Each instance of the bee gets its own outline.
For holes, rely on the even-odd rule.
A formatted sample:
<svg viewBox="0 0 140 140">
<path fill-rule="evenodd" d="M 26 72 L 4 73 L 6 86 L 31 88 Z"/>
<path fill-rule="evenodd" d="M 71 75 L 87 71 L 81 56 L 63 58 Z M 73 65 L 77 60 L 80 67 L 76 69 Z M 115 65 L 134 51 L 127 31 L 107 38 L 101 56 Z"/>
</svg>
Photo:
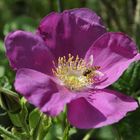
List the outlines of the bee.
<svg viewBox="0 0 140 140">
<path fill-rule="evenodd" d="M 87 76 L 91 74 L 96 70 L 100 69 L 100 66 L 93 66 L 95 67 L 90 67 L 86 69 L 83 73 L 83 76 Z"/>
<path fill-rule="evenodd" d="M 89 68 L 87 69 L 83 72 L 83 76 L 85 76 L 89 75 L 92 71 L 93 70 Z"/>
</svg>

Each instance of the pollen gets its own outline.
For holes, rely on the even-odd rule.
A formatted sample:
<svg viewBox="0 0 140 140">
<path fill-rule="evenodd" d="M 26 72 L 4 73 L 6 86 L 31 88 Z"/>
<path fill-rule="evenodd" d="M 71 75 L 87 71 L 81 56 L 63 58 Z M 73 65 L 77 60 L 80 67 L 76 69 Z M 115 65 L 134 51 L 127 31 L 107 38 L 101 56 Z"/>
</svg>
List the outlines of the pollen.
<svg viewBox="0 0 140 140">
<path fill-rule="evenodd" d="M 61 84 L 65 86 L 69 89 L 71 90 L 78 91 L 82 90 L 87 87 L 93 84 L 94 84 L 94 78 L 96 74 L 96 70 L 100 68 L 98 67 L 92 67 L 87 64 L 86 63 L 84 59 L 80 58 L 79 57 L 78 55 L 75 57 L 70 54 L 69 54 L 67 59 L 66 56 L 60 57 L 59 56 L 57 66 L 54 62 L 55 67 L 56 68 L 52 70 L 55 76 L 60 80 Z"/>
</svg>

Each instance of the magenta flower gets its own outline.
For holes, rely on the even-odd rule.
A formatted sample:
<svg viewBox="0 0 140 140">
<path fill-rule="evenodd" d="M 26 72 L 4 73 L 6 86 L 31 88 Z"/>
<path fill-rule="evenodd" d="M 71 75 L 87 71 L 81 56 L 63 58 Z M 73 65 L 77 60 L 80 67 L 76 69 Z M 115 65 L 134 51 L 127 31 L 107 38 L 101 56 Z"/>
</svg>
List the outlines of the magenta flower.
<svg viewBox="0 0 140 140">
<path fill-rule="evenodd" d="M 67 114 L 69 122 L 76 127 L 81 128 L 97 128 L 117 122 L 125 116 L 128 111 L 135 110 L 138 106 L 137 102 L 132 98 L 118 92 L 107 89 L 106 88 L 117 80 L 128 67 L 133 62 L 140 59 L 140 55 L 136 48 L 136 44 L 126 35 L 122 33 L 107 32 L 99 16 L 91 10 L 84 8 L 80 9 L 76 9 L 64 11 L 63 13 L 56 13 L 54 12 L 45 17 L 41 22 L 37 30 L 36 34 L 20 30 L 10 33 L 5 40 L 5 44 L 8 58 L 13 69 L 17 71 L 15 82 L 15 88 L 20 93 L 32 104 L 39 108 L 43 112 L 49 115 L 54 116 L 58 115 L 63 109 L 66 104 L 67 106 Z"/>
</svg>

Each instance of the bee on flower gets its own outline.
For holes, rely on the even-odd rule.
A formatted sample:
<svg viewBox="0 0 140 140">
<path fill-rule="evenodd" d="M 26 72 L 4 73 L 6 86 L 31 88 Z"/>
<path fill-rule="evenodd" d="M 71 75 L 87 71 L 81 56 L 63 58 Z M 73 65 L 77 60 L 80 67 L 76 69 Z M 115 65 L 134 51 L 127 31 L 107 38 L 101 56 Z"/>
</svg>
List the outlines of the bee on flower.
<svg viewBox="0 0 140 140">
<path fill-rule="evenodd" d="M 74 127 L 85 129 L 102 127 L 103 126 L 112 124 L 122 119 L 127 113 L 127 112 L 135 110 L 138 106 L 137 102 L 132 98 L 124 94 L 107 88 L 118 79 L 128 67 L 131 63 L 140 59 L 140 55 L 134 42 L 130 37 L 123 33 L 117 32 L 107 32 L 107 31 L 100 17 L 96 13 L 89 9 L 85 8 L 81 8 L 79 9 L 75 9 L 67 10 L 61 13 L 53 12 L 42 19 L 39 26 L 34 34 L 30 32 L 18 30 L 10 33 L 6 36 L 5 41 L 6 53 L 11 66 L 16 72 L 15 83 L 14 85 L 16 90 L 28 100 L 32 104 L 37 107 L 43 112 L 48 115 L 53 116 L 59 115 L 61 111 L 63 111 L 65 104 L 67 107 L 67 114 L 68 120 Z"/>
</svg>

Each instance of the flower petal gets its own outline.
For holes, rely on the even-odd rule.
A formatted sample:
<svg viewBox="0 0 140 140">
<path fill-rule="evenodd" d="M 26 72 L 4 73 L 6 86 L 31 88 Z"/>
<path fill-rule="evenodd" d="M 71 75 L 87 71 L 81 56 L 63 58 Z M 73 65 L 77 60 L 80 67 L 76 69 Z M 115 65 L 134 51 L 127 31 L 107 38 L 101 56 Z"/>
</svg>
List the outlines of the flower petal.
<svg viewBox="0 0 140 140">
<path fill-rule="evenodd" d="M 96 128 L 111 124 L 117 122 L 125 116 L 128 111 L 130 111 L 135 110 L 138 106 L 137 102 L 133 99 L 127 96 L 117 92 L 105 89 L 106 90 L 98 90 L 94 93 L 90 94 L 87 98 L 80 98 L 73 101 L 68 104 L 68 119 L 72 125 L 76 126 L 78 128 L 87 129 L 92 128 Z"/>
<path fill-rule="evenodd" d="M 53 58 L 52 54 L 50 52 L 46 46 L 45 46 L 44 42 L 40 37 L 29 32 L 22 31 L 18 30 L 9 34 L 5 39 L 5 43 L 7 56 L 9 59 L 11 66 L 16 70 L 20 68 L 29 68 L 37 70 L 44 73 L 51 74 L 52 74 L 52 70 L 53 64 L 52 65 Z"/>
<path fill-rule="evenodd" d="M 44 74 L 30 69 L 24 68 L 22 68 L 17 71 L 15 83 L 15 89 L 20 93 L 32 104 L 39 108 L 40 108 L 40 110 L 50 115 L 54 116 L 59 114 L 63 109 L 65 104 L 69 102 L 70 102 L 71 99 L 74 98 L 75 94 L 71 94 L 66 92 L 64 94 L 64 90 L 61 94 L 61 90 L 59 89 L 59 85 L 56 84 L 54 80 L 50 77 Z"/>
<path fill-rule="evenodd" d="M 68 104 L 68 114 L 67 112 L 69 122 L 74 126 L 78 128 L 84 129 L 89 128 L 94 128 L 94 126 L 95 126 L 99 123 L 106 120 L 106 117 L 99 111 L 87 102 L 85 98 L 82 97 L 72 101 Z"/>
<path fill-rule="evenodd" d="M 41 108 L 41 111 L 46 113 L 52 116 L 56 116 L 57 115 L 62 111 L 63 111 L 65 104 L 69 103 L 70 101 L 75 99 L 76 98 L 76 94 L 74 94 L 64 90 L 63 90 L 59 92 L 52 95 L 52 96 L 48 103 L 45 104 L 43 108 Z"/>
<path fill-rule="evenodd" d="M 69 52 L 73 55 L 79 55 L 79 57 L 84 57 L 85 53 L 94 41 L 100 36 L 104 33 L 106 32 L 106 30 L 101 21 L 101 18 L 98 16 L 92 11 L 86 8 L 82 8 L 80 9 L 74 9 L 65 11 L 62 13 L 52 13 L 44 18 L 41 22 L 37 32 L 45 41 L 47 45 L 51 49 L 53 53 L 57 58 L 61 56 L 67 56 Z"/>
<path fill-rule="evenodd" d="M 88 62 L 92 55 L 93 57 L 93 65 L 102 67 L 100 69 L 101 73 L 102 72 L 107 76 L 107 80 L 106 80 L 98 85 L 97 88 L 100 89 L 104 88 L 110 85 L 116 81 L 128 67 L 132 62 L 137 60 L 140 59 L 139 55 L 136 48 L 136 44 L 126 35 L 122 33 L 117 33 L 109 32 L 111 33 L 106 33 L 99 38 L 91 47 L 88 51 L 85 57 L 86 62 L 87 60 Z"/>
</svg>

